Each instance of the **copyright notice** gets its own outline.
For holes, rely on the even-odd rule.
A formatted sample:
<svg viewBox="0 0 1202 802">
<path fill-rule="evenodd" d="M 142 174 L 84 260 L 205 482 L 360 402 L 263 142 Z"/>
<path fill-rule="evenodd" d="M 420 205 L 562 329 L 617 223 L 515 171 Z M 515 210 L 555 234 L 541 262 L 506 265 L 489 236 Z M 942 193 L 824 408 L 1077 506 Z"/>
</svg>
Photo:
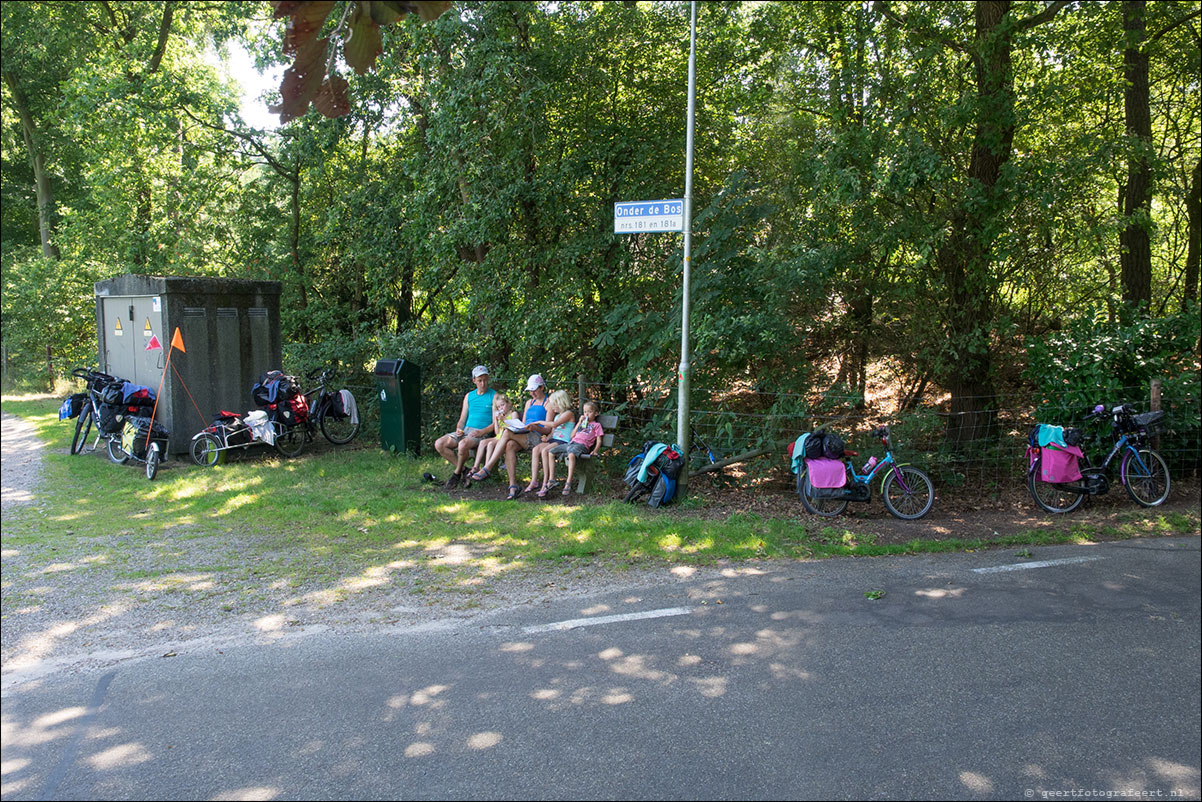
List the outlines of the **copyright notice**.
<svg viewBox="0 0 1202 802">
<path fill-rule="evenodd" d="M 1058 799 L 1179 799 L 1188 797 L 1185 792 L 1177 789 L 1166 790 L 1162 789 L 1139 789 L 1135 788 L 1103 790 L 1088 788 L 1075 788 L 1060 790 L 1050 790 L 1029 788 L 1024 791 L 1025 799 L 1039 799 L 1043 800 Z"/>
</svg>

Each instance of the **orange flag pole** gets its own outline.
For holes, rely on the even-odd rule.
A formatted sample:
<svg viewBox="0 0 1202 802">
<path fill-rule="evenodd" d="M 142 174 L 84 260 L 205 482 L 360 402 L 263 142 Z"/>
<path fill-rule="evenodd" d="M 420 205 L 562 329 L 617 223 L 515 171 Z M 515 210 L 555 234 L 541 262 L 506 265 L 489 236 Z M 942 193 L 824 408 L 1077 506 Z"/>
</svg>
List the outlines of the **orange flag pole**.
<svg viewBox="0 0 1202 802">
<path fill-rule="evenodd" d="M 186 353 L 180 331 L 177 326 L 171 339 L 171 345 L 168 349 L 167 357 L 160 380 L 160 384 L 152 410 L 152 425 L 148 429 L 146 440 L 144 445 L 148 450 L 158 404 L 164 385 L 167 370 L 171 363 L 172 354 L 177 348 L 182 352 Z"/>
</svg>

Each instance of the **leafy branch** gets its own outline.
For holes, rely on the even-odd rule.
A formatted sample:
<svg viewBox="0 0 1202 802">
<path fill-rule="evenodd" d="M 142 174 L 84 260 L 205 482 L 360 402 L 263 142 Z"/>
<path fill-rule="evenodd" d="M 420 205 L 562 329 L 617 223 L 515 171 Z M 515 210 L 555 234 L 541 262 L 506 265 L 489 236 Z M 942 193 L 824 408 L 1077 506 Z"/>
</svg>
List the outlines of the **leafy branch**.
<svg viewBox="0 0 1202 802">
<path fill-rule="evenodd" d="M 272 0 L 275 19 L 289 18 L 284 38 L 284 53 L 294 56 L 293 64 L 286 70 L 280 87 L 281 102 L 268 108 L 285 123 L 305 115 L 311 103 L 326 118 L 336 118 L 351 113 L 347 82 L 334 68 L 335 40 L 342 39 L 344 61 L 361 76 L 373 68 L 382 48 L 381 26 L 392 24 L 414 12 L 425 21 L 432 21 L 450 8 L 450 0 L 353 0 L 347 3 L 337 25 L 328 37 L 317 38 L 337 4 L 334 0 Z"/>
</svg>

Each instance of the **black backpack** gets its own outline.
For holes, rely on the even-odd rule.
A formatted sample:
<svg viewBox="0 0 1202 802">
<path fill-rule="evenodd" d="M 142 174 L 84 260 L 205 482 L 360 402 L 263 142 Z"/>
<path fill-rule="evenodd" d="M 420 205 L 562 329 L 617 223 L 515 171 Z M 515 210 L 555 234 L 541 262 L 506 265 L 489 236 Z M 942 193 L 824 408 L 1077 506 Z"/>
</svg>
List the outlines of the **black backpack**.
<svg viewBox="0 0 1202 802">
<path fill-rule="evenodd" d="M 840 436 L 828 430 L 821 430 L 811 433 L 806 439 L 804 445 L 804 458 L 809 459 L 839 459 L 844 456 L 846 444 Z"/>
<path fill-rule="evenodd" d="M 841 459 L 845 453 L 845 441 L 839 436 L 832 432 L 826 432 L 825 435 L 823 449 L 823 456 L 829 459 Z"/>
</svg>

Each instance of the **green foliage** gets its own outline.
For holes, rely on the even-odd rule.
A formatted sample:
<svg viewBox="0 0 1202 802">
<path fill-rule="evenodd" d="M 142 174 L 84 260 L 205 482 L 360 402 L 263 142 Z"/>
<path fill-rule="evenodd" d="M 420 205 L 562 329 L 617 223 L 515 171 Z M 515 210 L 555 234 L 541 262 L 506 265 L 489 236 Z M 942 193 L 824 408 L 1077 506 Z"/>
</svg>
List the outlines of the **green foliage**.
<svg viewBox="0 0 1202 802">
<path fill-rule="evenodd" d="M 3 289 L 0 302 L 5 323 L 3 343 L 8 362 L 4 369 L 11 379 L 33 379 L 39 389 L 52 390 L 55 378 L 66 376 L 76 366 L 96 366 L 96 319 L 91 294 L 96 275 L 95 266 L 54 261 L 43 257 L 39 249 L 27 247 L 8 250 L 3 255 Z"/>
<path fill-rule="evenodd" d="M 240 123 L 232 90 L 209 64 L 208 47 L 244 43 L 263 64 L 295 63 L 301 54 L 281 51 L 284 23 L 266 27 L 267 3 L 3 3 L 3 331 L 14 374 L 44 375 L 46 344 L 56 371 L 89 354 L 92 281 L 130 272 L 276 279 L 282 283 L 286 368 L 298 372 L 336 361 L 350 382 L 370 386 L 374 359 L 400 356 L 422 365 L 432 410 L 458 403 L 471 365 L 481 362 L 511 377 L 538 371 L 564 382 L 579 373 L 609 385 L 610 402 L 655 405 L 630 432 L 671 430 L 680 341 L 682 243 L 679 235 L 613 235 L 613 203 L 683 195 L 689 6 L 679 3 L 461 2 L 431 21 L 366 17 L 367 3 L 319 4 L 322 37 L 343 19 L 355 29 L 346 77 L 351 112 L 330 120 L 309 113 L 266 135 Z M 1125 219 L 1115 203 L 1129 151 L 1122 114 L 1121 17 L 1117 5 L 1077 4 L 1012 38 L 1012 92 L 983 97 L 972 67 L 976 34 L 972 5 L 923 2 L 901 4 L 699 3 L 691 318 L 693 374 L 704 426 L 724 452 L 771 440 L 801 419 L 869 405 L 869 377 L 928 393 L 952 389 L 969 363 L 986 365 L 1000 390 L 1021 381 L 1024 356 L 1012 343 L 1043 336 L 1056 321 L 1084 306 L 1115 317 L 1122 292 L 1115 245 Z M 1196 0 L 1149 8 L 1154 123 L 1153 320 L 1182 306 L 1188 240 L 1188 180 L 1200 151 Z M 49 218 L 60 261 L 40 252 L 34 173 L 18 111 L 20 95 L 32 117 L 54 196 Z M 1012 121 L 1013 141 L 995 193 L 984 192 L 971 173 L 979 125 L 990 148 Z M 173 14 L 161 62 L 153 60 L 168 8 Z M 1015 3 L 1009 23 L 1041 11 L 1037 3 Z M 925 425 L 935 451 L 939 417 Z"/>
<path fill-rule="evenodd" d="M 1197 306 L 1188 312 L 1161 318 L 1152 318 L 1127 312 L 1116 322 L 1110 322 L 1100 315 L 1085 315 L 1068 321 L 1062 330 L 1040 337 L 1029 338 L 1027 344 L 1028 376 L 1040 393 L 1039 419 L 1048 422 L 1075 421 L 1098 404 L 1109 406 L 1129 402 L 1144 409 L 1150 380 L 1159 378 L 1162 382 L 1165 405 L 1192 404 L 1196 416 L 1200 379 L 1198 349 L 1202 327 Z"/>
<path fill-rule="evenodd" d="M 1113 324 L 1098 316 L 1083 316 L 1068 322 L 1062 331 L 1028 341 L 1028 374 L 1042 397 L 1035 417 L 1041 422 L 1079 425 L 1087 412 L 1100 403 L 1108 408 L 1121 403 L 1130 403 L 1140 411 L 1147 411 L 1151 380 L 1162 380 L 1162 408 L 1166 413 L 1162 446 L 1172 469 L 1197 469 L 1199 449 L 1202 445 L 1200 383 L 1199 343 L 1202 336 L 1202 318 L 1196 305 L 1187 312 L 1162 318 L 1152 318 L 1126 310 Z"/>
</svg>

